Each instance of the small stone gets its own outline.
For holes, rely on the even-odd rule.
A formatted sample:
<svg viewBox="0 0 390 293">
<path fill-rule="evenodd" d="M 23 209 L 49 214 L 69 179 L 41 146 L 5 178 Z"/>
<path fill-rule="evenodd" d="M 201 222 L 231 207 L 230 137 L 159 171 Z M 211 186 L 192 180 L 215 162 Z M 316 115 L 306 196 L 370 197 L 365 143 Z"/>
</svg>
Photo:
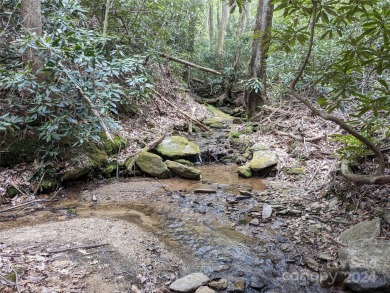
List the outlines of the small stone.
<svg viewBox="0 0 390 293">
<path fill-rule="evenodd" d="M 262 218 L 265 219 L 270 218 L 272 214 L 273 210 L 271 206 L 267 204 L 264 204 L 263 207 L 262 214 Z"/>
<path fill-rule="evenodd" d="M 249 224 L 254 226 L 258 226 L 260 223 L 259 219 L 255 218 L 253 219 L 249 222 Z"/>
<path fill-rule="evenodd" d="M 244 190 L 239 190 L 240 195 L 247 196 L 252 196 L 252 193 L 250 191 Z"/>
<path fill-rule="evenodd" d="M 197 293 L 214 293 L 215 291 L 210 288 L 206 286 L 201 286 L 194 292 Z"/>
<path fill-rule="evenodd" d="M 228 289 L 229 292 L 241 293 L 245 292 L 246 284 L 245 280 L 243 279 L 235 279 L 231 285 Z"/>
<path fill-rule="evenodd" d="M 320 253 L 318 256 L 318 260 L 319 259 L 323 261 L 332 261 L 333 259 L 333 257 L 329 255 L 324 253 Z"/>
<path fill-rule="evenodd" d="M 216 290 L 221 291 L 226 289 L 228 285 L 228 281 L 225 279 L 218 279 L 220 280 L 215 280 L 210 282 L 208 285 L 210 287 Z"/>
<path fill-rule="evenodd" d="M 291 251 L 292 248 L 290 244 L 284 243 L 280 246 L 280 249 L 285 252 Z"/>
<path fill-rule="evenodd" d="M 195 188 L 194 193 L 199 193 L 212 194 L 216 193 L 216 190 L 210 189 L 196 189 Z"/>
<path fill-rule="evenodd" d="M 266 283 L 268 283 L 266 278 L 262 276 L 255 276 L 251 281 L 249 286 L 254 289 L 260 290 L 266 288 L 268 284 Z"/>
<path fill-rule="evenodd" d="M 318 271 L 319 270 L 319 266 L 318 262 L 317 262 L 313 259 L 309 257 L 306 257 L 305 260 L 307 266 L 311 269 L 315 271 Z"/>
<path fill-rule="evenodd" d="M 249 199 L 252 197 L 247 195 L 242 195 L 240 196 L 236 196 L 236 199 L 239 200 L 244 200 Z"/>
<path fill-rule="evenodd" d="M 180 292 L 190 292 L 195 290 L 201 286 L 209 281 L 209 278 L 205 275 L 201 273 L 192 273 L 173 282 L 169 287 L 170 290 Z"/>
<path fill-rule="evenodd" d="M 253 175 L 253 174 L 252 170 L 249 164 L 245 164 L 245 165 L 238 167 L 238 173 L 241 177 L 248 178 L 252 177 Z"/>
</svg>

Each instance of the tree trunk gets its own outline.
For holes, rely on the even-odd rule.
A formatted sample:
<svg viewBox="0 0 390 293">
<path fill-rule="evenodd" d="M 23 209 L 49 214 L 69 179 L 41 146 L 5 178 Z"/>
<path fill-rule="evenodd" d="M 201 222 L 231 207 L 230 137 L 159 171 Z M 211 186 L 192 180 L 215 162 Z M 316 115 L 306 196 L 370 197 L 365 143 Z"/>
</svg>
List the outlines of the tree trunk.
<svg viewBox="0 0 390 293">
<path fill-rule="evenodd" d="M 105 13 L 103 25 L 103 37 L 106 37 L 107 35 L 108 20 L 109 14 L 110 5 L 110 0 L 107 0 L 106 2 Z"/>
<path fill-rule="evenodd" d="M 41 9 L 41 0 L 21 0 L 21 25 L 30 33 L 34 33 L 39 36 L 42 35 L 42 23 L 41 14 L 42 16 Z M 29 49 L 25 54 L 23 58 L 26 63 L 30 63 L 32 67 L 33 71 L 35 71 L 42 65 L 42 61 L 37 55 L 33 49 Z"/>
<path fill-rule="evenodd" d="M 217 53 L 217 57 L 218 67 L 222 69 L 222 60 L 223 52 L 224 40 L 226 32 L 227 22 L 228 24 L 229 8 L 229 4 L 226 2 L 222 2 L 222 6 L 221 17 L 218 35 Z"/>
<path fill-rule="evenodd" d="M 209 34 L 210 50 L 212 50 L 214 41 L 214 7 L 213 3 L 209 3 L 209 18 L 208 20 Z"/>
<path fill-rule="evenodd" d="M 259 106 L 263 105 L 266 100 L 266 60 L 270 42 L 270 38 L 272 23 L 273 5 L 271 0 L 259 0 L 258 3 L 256 19 L 254 31 L 255 38 L 253 39 L 251 57 L 248 73 L 249 78 L 254 80 L 256 79 L 261 82 L 261 90 L 255 90 L 250 88 L 246 89 L 245 96 L 246 109 L 249 119 L 257 112 Z"/>
<path fill-rule="evenodd" d="M 242 10 L 239 16 L 237 25 L 236 34 L 237 43 L 232 65 L 233 71 L 231 75 L 229 76 L 228 81 L 226 96 L 230 100 L 234 98 L 232 92 L 235 83 L 237 78 L 237 73 L 239 69 L 242 46 L 242 43 L 240 39 L 243 33 L 245 17 L 245 12 L 246 11 Z"/>
</svg>

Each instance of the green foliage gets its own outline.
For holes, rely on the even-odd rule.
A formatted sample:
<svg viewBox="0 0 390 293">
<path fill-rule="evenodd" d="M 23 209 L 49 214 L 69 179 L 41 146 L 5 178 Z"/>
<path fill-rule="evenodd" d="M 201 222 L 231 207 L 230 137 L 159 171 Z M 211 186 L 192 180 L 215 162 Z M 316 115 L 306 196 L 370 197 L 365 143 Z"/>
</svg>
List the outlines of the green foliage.
<svg viewBox="0 0 390 293">
<path fill-rule="evenodd" d="M 389 1 L 369 0 L 346 0 L 342 1 L 330 0 L 316 1 L 317 7 L 315 34 L 312 54 L 303 76 L 297 85 L 298 89 L 315 88 L 323 95 L 316 102 L 328 112 L 339 110 L 351 117 L 350 123 L 356 126 L 365 137 L 378 144 L 386 138 L 383 134 L 384 130 L 389 128 L 390 102 L 390 93 L 389 89 L 390 79 L 389 69 L 390 65 L 390 5 Z M 313 2 L 308 0 L 293 1 L 283 0 L 275 0 L 276 25 L 274 27 L 272 52 L 268 63 L 272 78 L 276 80 L 289 83 L 293 78 L 291 72 L 297 72 L 307 50 L 309 34 L 308 26 L 313 10 Z M 362 144 L 349 136 L 338 139 L 345 144 L 341 151 L 343 157 L 353 157 L 361 155 Z M 288 58 L 290 70 L 285 66 L 278 72 L 279 64 Z M 296 69 L 291 71 L 291 65 Z"/>
<path fill-rule="evenodd" d="M 13 112 L 23 113 L 19 117 L 7 114 L 0 117 L 0 130 L 4 130 L 9 127 L 18 127 L 22 124 L 34 125 L 38 129 L 40 138 L 47 143 L 64 139 L 69 137 L 75 139 L 76 144 L 82 144 L 92 139 L 98 142 L 101 129 L 98 119 L 93 115 L 90 105 L 85 101 L 85 97 L 89 98 L 106 123 L 112 130 L 120 127 L 119 123 L 112 118 L 118 114 L 117 106 L 122 103 L 130 103 L 134 99 L 148 99 L 148 90 L 151 86 L 143 64 L 144 57 L 140 56 L 125 57 L 121 47 L 117 46 L 115 50 L 109 50 L 114 39 L 103 38 L 98 32 L 88 29 L 81 24 L 87 20 L 84 15 L 84 9 L 75 1 L 55 1 L 44 2 L 43 10 L 45 17 L 45 35 L 41 37 L 27 34 L 21 35 L 11 44 L 1 44 L 18 57 L 30 50 L 36 51 L 39 69 L 35 72 L 30 64 L 25 65 L 17 58 L 3 65 L 0 71 L 0 91 L 5 91 Z"/>
</svg>

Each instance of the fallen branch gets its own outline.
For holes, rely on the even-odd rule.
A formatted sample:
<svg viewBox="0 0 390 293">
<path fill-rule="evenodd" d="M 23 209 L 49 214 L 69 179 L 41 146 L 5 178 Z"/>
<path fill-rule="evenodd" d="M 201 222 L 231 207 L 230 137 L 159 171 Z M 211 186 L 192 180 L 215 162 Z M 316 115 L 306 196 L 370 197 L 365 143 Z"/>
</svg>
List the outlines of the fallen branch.
<svg viewBox="0 0 390 293">
<path fill-rule="evenodd" d="M 192 67 L 196 68 L 203 71 L 218 75 L 221 75 L 221 72 L 195 64 L 181 59 L 175 57 L 162 53 L 158 53 L 160 56 L 166 59 L 176 62 Z"/>
<path fill-rule="evenodd" d="M 355 174 L 351 171 L 350 167 L 350 163 L 347 161 L 343 160 L 341 163 L 341 173 L 342 175 L 353 183 L 358 185 L 369 184 L 385 184 L 390 183 L 390 175 L 363 175 Z"/>
<path fill-rule="evenodd" d="M 98 120 L 106 135 L 107 139 L 108 139 L 112 142 L 114 142 L 113 138 L 103 120 L 99 112 L 95 107 L 91 100 L 89 98 L 84 92 L 79 85 L 75 83 L 75 86 L 80 93 L 83 98 L 88 104 L 91 110 L 94 115 Z"/>
<path fill-rule="evenodd" d="M 17 272 L 13 267 L 12 270 L 14 272 L 15 276 L 15 283 L 17 291 L 19 293 L 21 292 L 19 285 L 19 276 Z"/>
<path fill-rule="evenodd" d="M 167 131 L 167 132 L 155 140 L 154 140 L 148 144 L 134 155 L 134 156 L 130 161 L 125 163 L 126 169 L 128 173 L 131 173 L 135 164 L 136 159 L 138 155 L 142 152 L 146 152 L 156 147 L 167 135 L 169 131 Z"/>
<path fill-rule="evenodd" d="M 168 100 L 161 95 L 161 94 L 154 90 L 153 92 L 161 99 L 170 105 L 174 110 L 183 115 L 194 122 L 197 125 L 202 129 L 206 131 L 210 131 L 210 130 L 207 126 L 203 124 L 186 113 L 176 108 L 177 107 Z"/>
<path fill-rule="evenodd" d="M 91 245 L 81 246 L 69 248 L 59 250 L 47 251 L 48 254 L 55 254 L 69 251 L 81 249 L 89 249 L 96 248 L 104 246 L 108 246 L 110 244 L 106 243 L 103 243 L 105 244 L 101 244 Z"/>
<path fill-rule="evenodd" d="M 36 203 L 49 202 L 59 201 L 56 199 L 51 199 L 49 200 L 35 200 L 31 201 L 21 204 L 8 208 L 1 210 L 0 209 L 0 213 L 1 213 L 12 210 L 17 209 L 21 207 Z"/>
<path fill-rule="evenodd" d="M 307 138 L 301 136 L 297 136 L 293 134 L 289 133 L 287 133 L 279 131 L 275 131 L 276 134 L 284 136 L 288 136 L 298 141 L 307 142 L 312 142 L 320 140 L 326 138 L 330 136 L 334 136 L 339 134 L 327 134 L 319 136 Z"/>
</svg>

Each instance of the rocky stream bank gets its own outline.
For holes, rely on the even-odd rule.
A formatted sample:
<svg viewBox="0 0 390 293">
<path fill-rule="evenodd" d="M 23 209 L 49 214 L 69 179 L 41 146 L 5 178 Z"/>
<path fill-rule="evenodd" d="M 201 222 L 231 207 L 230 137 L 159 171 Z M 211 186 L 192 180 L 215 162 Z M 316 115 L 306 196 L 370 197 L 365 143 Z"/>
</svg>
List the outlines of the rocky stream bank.
<svg viewBox="0 0 390 293">
<path fill-rule="evenodd" d="M 51 292 L 267 292 L 341 292 L 348 290 L 363 292 L 390 292 L 388 241 L 383 235 L 390 221 L 388 206 L 380 207 L 379 199 L 386 195 L 387 188 L 377 190 L 372 202 L 376 207 L 376 218 L 367 215 L 367 221 L 353 226 L 359 220 L 355 213 L 346 213 L 349 203 L 333 193 L 321 194 L 324 187 L 319 180 L 312 186 L 320 168 L 331 168 L 326 164 L 315 166 L 302 162 L 303 151 L 295 146 L 296 157 L 288 156 L 286 150 L 267 136 L 256 136 L 262 126 L 258 123 L 244 123 L 239 119 L 213 111 L 215 116 L 202 121 L 214 131 L 184 135 L 179 130 L 173 135 L 168 135 L 153 148 L 129 157 L 119 157 L 118 152 L 126 143 L 118 137 L 117 142 L 108 149 L 102 146 L 89 153 L 96 154 L 67 169 L 59 180 L 63 182 L 99 175 L 100 179 L 94 182 L 66 188 L 46 197 L 49 202 L 42 201 L 22 209 L 2 211 L 0 215 L 0 288 L 1 292 Z M 121 173 L 131 177 L 119 179 L 114 178 Z M 313 150 L 313 145 L 305 145 L 306 149 Z M 97 161 L 105 163 L 98 165 L 90 165 Z"/>
</svg>

